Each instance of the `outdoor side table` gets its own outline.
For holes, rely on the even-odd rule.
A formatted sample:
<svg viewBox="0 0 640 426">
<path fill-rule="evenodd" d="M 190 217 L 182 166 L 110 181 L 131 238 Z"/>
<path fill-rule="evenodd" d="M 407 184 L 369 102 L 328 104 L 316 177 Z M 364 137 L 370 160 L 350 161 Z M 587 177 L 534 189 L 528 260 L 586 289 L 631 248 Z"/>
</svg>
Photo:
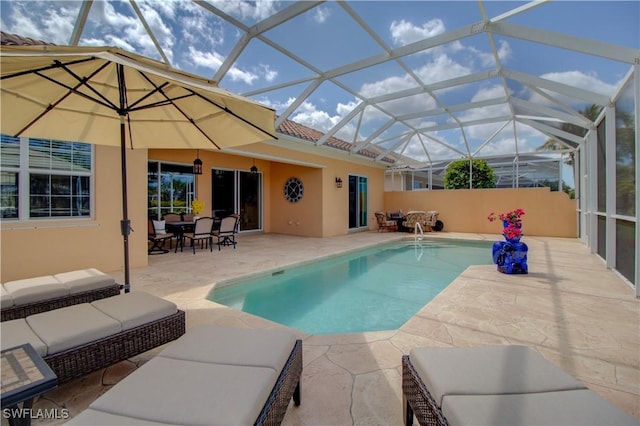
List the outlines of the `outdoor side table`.
<svg viewBox="0 0 640 426">
<path fill-rule="evenodd" d="M 31 344 L 28 343 L 1 351 L 0 363 L 1 373 L 1 391 L 0 396 L 3 416 L 9 415 L 9 424 L 14 425 L 29 425 L 31 421 L 31 410 L 34 398 L 57 387 L 57 376 L 33 348 Z M 22 402 L 22 408 L 17 407 Z"/>
</svg>

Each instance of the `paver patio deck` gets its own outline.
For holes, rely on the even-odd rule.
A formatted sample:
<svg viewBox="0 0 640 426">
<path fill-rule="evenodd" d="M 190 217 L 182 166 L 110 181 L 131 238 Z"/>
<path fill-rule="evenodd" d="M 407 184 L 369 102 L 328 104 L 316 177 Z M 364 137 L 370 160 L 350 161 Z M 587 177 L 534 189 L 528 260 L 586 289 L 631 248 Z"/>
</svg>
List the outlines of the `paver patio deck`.
<svg viewBox="0 0 640 426">
<path fill-rule="evenodd" d="M 529 275 L 506 275 L 497 273 L 494 266 L 471 266 L 443 291 L 398 330 L 379 332 L 312 336 L 297 332 L 304 341 L 301 407 L 290 406 L 283 425 L 402 425 L 401 355 L 418 346 L 467 346 L 497 344 L 521 344 L 531 346 L 552 362 L 580 380 L 614 404 L 640 419 L 640 303 L 633 291 L 617 274 L 606 269 L 602 261 L 577 240 L 524 236 L 529 248 Z M 409 234 L 364 232 L 332 238 L 308 238 L 268 234 L 240 235 L 237 250 L 189 252 L 150 256 L 148 267 L 132 270 L 132 290 L 144 290 L 173 301 L 187 312 L 187 328 L 206 323 L 265 328 L 282 327 L 277 324 L 206 300 L 206 296 L 215 283 L 390 240 L 406 238 Z M 116 382 L 162 350 L 158 349 L 68 383 L 38 399 L 33 408 L 67 408 L 71 416 L 76 415 Z M 497 235 L 445 233 L 428 234 L 428 238 L 451 238 L 497 240 Z M 35 419 L 34 424 L 53 424 L 51 420 Z M 118 281 L 123 279 L 117 273 L 112 274 Z"/>
</svg>

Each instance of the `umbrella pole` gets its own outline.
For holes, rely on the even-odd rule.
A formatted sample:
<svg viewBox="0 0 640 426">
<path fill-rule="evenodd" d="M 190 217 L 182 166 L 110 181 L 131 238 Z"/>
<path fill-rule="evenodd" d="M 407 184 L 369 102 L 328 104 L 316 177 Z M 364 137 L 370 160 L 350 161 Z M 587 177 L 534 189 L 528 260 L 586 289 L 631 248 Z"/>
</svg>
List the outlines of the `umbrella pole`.
<svg viewBox="0 0 640 426">
<path fill-rule="evenodd" d="M 126 115 L 125 110 L 126 106 L 126 87 L 124 75 L 124 68 L 122 64 L 117 64 L 117 72 L 119 91 L 120 109 L 119 113 L 120 119 L 121 156 L 122 193 L 122 206 L 123 210 L 121 224 L 121 232 L 123 236 L 124 250 L 124 293 L 130 293 L 129 237 L 131 230 L 131 225 L 128 216 L 127 172 L 126 161 L 126 143 L 125 120 Z"/>
<path fill-rule="evenodd" d="M 123 236 L 124 248 L 124 290 L 126 294 L 130 291 L 129 256 L 129 237 L 131 230 L 131 225 L 128 217 L 127 182 L 126 151 L 125 120 L 124 116 L 120 116 L 120 123 L 121 147 L 122 190 L 122 204 L 123 210 L 121 224 L 121 232 Z"/>
</svg>

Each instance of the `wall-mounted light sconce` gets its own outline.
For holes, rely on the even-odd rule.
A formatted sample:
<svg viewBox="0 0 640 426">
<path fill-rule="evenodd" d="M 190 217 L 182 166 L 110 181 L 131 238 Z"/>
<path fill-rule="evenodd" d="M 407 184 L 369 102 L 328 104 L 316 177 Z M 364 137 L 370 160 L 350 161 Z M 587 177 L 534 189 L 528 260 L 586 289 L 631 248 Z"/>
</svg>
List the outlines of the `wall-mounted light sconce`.
<svg viewBox="0 0 640 426">
<path fill-rule="evenodd" d="M 251 174 L 256 175 L 258 173 L 258 169 L 255 164 L 255 159 L 253 159 L 253 165 L 250 169 Z"/>
<path fill-rule="evenodd" d="M 193 174 L 196 175 L 201 175 L 202 173 L 202 168 L 203 164 L 202 160 L 199 159 L 199 149 L 197 152 L 197 157 L 193 162 Z"/>
<path fill-rule="evenodd" d="M 342 179 L 340 177 L 336 177 L 335 180 L 337 189 L 338 188 L 342 188 L 342 183 L 343 185 Z"/>
</svg>

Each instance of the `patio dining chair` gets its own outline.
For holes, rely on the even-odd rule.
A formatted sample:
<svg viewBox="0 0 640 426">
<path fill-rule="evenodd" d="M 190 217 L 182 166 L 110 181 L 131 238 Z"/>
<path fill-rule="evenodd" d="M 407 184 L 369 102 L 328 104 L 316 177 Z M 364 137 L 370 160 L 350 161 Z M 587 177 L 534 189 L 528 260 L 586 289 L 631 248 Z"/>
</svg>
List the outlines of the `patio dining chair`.
<svg viewBox="0 0 640 426">
<path fill-rule="evenodd" d="M 211 252 L 212 250 L 213 240 L 212 235 L 214 220 L 210 217 L 203 217 L 196 220 L 193 232 L 187 232 L 183 234 L 183 240 L 181 243 L 181 252 L 184 240 L 189 240 L 194 254 L 196 253 L 196 242 L 204 243 L 209 246 Z"/>
<path fill-rule="evenodd" d="M 182 220 L 181 215 L 176 213 L 168 213 L 164 215 L 163 218 L 166 222 L 178 222 Z"/>
<path fill-rule="evenodd" d="M 233 213 L 232 215 L 225 217 L 221 220 L 219 229 L 213 231 L 212 234 L 217 240 L 217 244 L 220 252 L 221 246 L 226 245 L 224 246 L 232 245 L 235 250 L 237 243 L 235 237 L 238 231 L 239 219 L 239 215 Z"/>
<path fill-rule="evenodd" d="M 148 249 L 148 254 L 152 255 L 155 254 L 161 254 L 168 253 L 169 250 L 164 248 L 167 240 L 169 240 L 171 249 L 172 243 L 172 239 L 176 236 L 172 233 L 167 233 L 165 230 L 165 221 L 156 221 L 148 218 L 148 242 L 152 244 Z"/>
</svg>

